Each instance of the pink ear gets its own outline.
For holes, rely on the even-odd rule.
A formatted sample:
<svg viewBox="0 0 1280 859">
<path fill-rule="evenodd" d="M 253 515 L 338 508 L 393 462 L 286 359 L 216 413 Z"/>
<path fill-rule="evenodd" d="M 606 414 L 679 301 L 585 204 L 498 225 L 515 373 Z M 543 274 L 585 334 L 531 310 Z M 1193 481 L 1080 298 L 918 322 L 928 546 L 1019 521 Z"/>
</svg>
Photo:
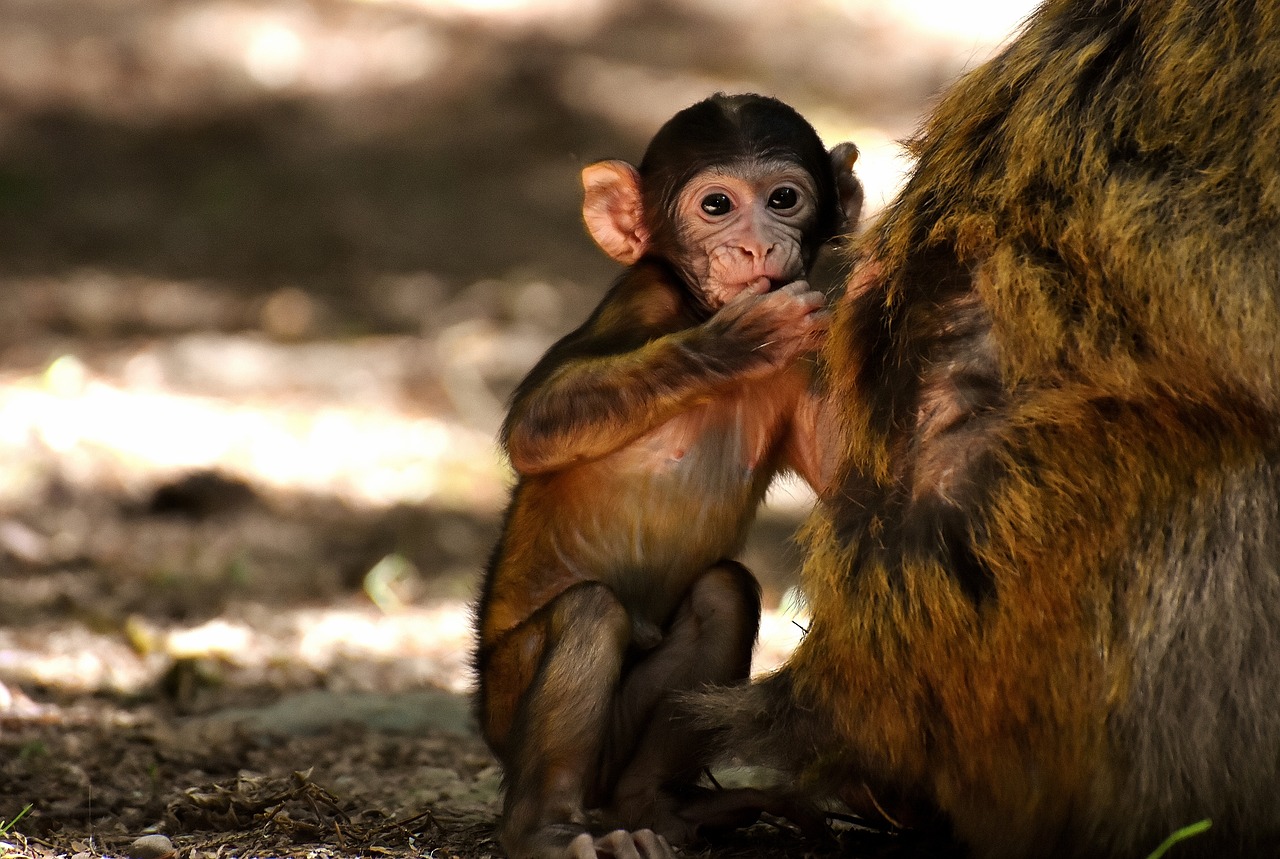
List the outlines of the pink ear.
<svg viewBox="0 0 1280 859">
<path fill-rule="evenodd" d="M 618 160 L 595 162 L 582 170 L 582 179 L 584 190 L 583 217 L 588 231 L 599 246 L 614 260 L 627 265 L 634 263 L 643 255 L 648 245 L 648 233 L 644 225 L 639 174 L 631 164 Z"/>
</svg>

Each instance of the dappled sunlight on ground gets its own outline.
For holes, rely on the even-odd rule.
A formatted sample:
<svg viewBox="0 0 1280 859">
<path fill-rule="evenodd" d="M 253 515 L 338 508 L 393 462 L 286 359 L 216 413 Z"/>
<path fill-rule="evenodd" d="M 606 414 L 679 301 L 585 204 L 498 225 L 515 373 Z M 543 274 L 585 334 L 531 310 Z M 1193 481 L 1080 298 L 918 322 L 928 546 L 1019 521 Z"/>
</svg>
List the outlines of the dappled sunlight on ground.
<svg viewBox="0 0 1280 859">
<path fill-rule="evenodd" d="M 85 487 L 99 486 L 128 491 L 187 471 L 215 470 L 269 490 L 326 494 L 359 507 L 442 501 L 458 506 L 497 507 L 505 473 L 491 437 L 429 415 L 412 415 L 394 410 L 249 397 L 233 400 L 124 386 L 91 377 L 73 356 L 56 360 L 43 375 L 0 384 L 0 503 L 13 503 L 32 489 L 36 463 L 43 459 L 64 478 Z"/>
<path fill-rule="evenodd" d="M 194 660 L 199 682 L 226 682 L 247 687 L 276 688 L 309 688 L 322 681 L 331 691 L 404 691 L 429 685 L 462 694 L 469 689 L 470 624 L 465 603 L 443 600 L 386 614 L 371 605 L 299 609 L 243 605 L 222 616 L 193 625 L 163 626 L 140 617 L 129 618 L 125 640 L 116 634 L 100 634 L 77 624 L 50 624 L 16 630 L 0 629 L 0 675 L 22 684 L 33 684 L 65 694 L 141 694 L 157 685 L 176 660 Z"/>
</svg>

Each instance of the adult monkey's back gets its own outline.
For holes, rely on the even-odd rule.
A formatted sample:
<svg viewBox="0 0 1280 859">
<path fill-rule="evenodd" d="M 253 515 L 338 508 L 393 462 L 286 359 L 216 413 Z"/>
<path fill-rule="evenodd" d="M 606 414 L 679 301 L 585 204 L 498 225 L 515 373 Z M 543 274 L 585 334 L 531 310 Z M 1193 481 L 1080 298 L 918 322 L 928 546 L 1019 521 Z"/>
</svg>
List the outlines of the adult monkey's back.
<svg viewBox="0 0 1280 859">
<path fill-rule="evenodd" d="M 1280 96 L 1280 5 L 1270 0 L 1061 0 L 1047 4 L 1002 55 L 962 79 L 938 106 L 915 145 L 919 164 L 901 195 L 860 241 L 863 263 L 840 310 L 827 352 L 834 391 L 845 414 L 841 487 L 811 525 L 805 584 L 813 615 L 809 633 L 783 671 L 755 687 L 709 698 L 713 713 L 734 726 L 730 747 L 779 761 L 815 788 L 934 804 L 981 856 L 1143 856 L 1180 825 L 1211 817 L 1211 833 L 1179 846 L 1180 855 L 1272 855 L 1280 832 Z"/>
</svg>

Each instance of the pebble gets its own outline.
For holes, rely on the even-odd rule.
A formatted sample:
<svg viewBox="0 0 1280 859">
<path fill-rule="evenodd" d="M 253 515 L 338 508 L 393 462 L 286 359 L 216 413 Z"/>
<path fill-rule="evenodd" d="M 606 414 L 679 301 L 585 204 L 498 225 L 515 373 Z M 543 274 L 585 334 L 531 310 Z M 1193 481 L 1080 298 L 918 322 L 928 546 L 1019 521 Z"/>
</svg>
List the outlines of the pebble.
<svg viewBox="0 0 1280 859">
<path fill-rule="evenodd" d="M 128 856 L 132 859 L 167 859 L 175 854 L 176 850 L 170 839 L 161 834 L 153 834 L 140 837 L 133 841 L 128 850 Z"/>
</svg>

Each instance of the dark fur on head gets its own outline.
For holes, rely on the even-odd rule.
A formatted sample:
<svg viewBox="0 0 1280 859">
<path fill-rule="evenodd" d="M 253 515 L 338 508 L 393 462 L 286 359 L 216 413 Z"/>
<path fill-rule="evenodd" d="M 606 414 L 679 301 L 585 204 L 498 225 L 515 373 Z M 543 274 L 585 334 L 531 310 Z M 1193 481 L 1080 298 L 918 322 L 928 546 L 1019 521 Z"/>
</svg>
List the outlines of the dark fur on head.
<svg viewBox="0 0 1280 859">
<path fill-rule="evenodd" d="M 660 128 L 648 146 L 639 167 L 649 225 L 659 246 L 675 247 L 675 237 L 665 233 L 676 220 L 672 215 L 679 190 L 696 174 L 707 167 L 776 160 L 797 164 L 814 177 L 818 195 L 818 219 L 815 228 L 807 234 L 803 251 L 810 262 L 821 245 L 833 237 L 842 223 L 832 163 L 816 131 L 798 112 L 780 100 L 756 94 L 727 95 L 719 93 L 678 112 Z"/>
</svg>

